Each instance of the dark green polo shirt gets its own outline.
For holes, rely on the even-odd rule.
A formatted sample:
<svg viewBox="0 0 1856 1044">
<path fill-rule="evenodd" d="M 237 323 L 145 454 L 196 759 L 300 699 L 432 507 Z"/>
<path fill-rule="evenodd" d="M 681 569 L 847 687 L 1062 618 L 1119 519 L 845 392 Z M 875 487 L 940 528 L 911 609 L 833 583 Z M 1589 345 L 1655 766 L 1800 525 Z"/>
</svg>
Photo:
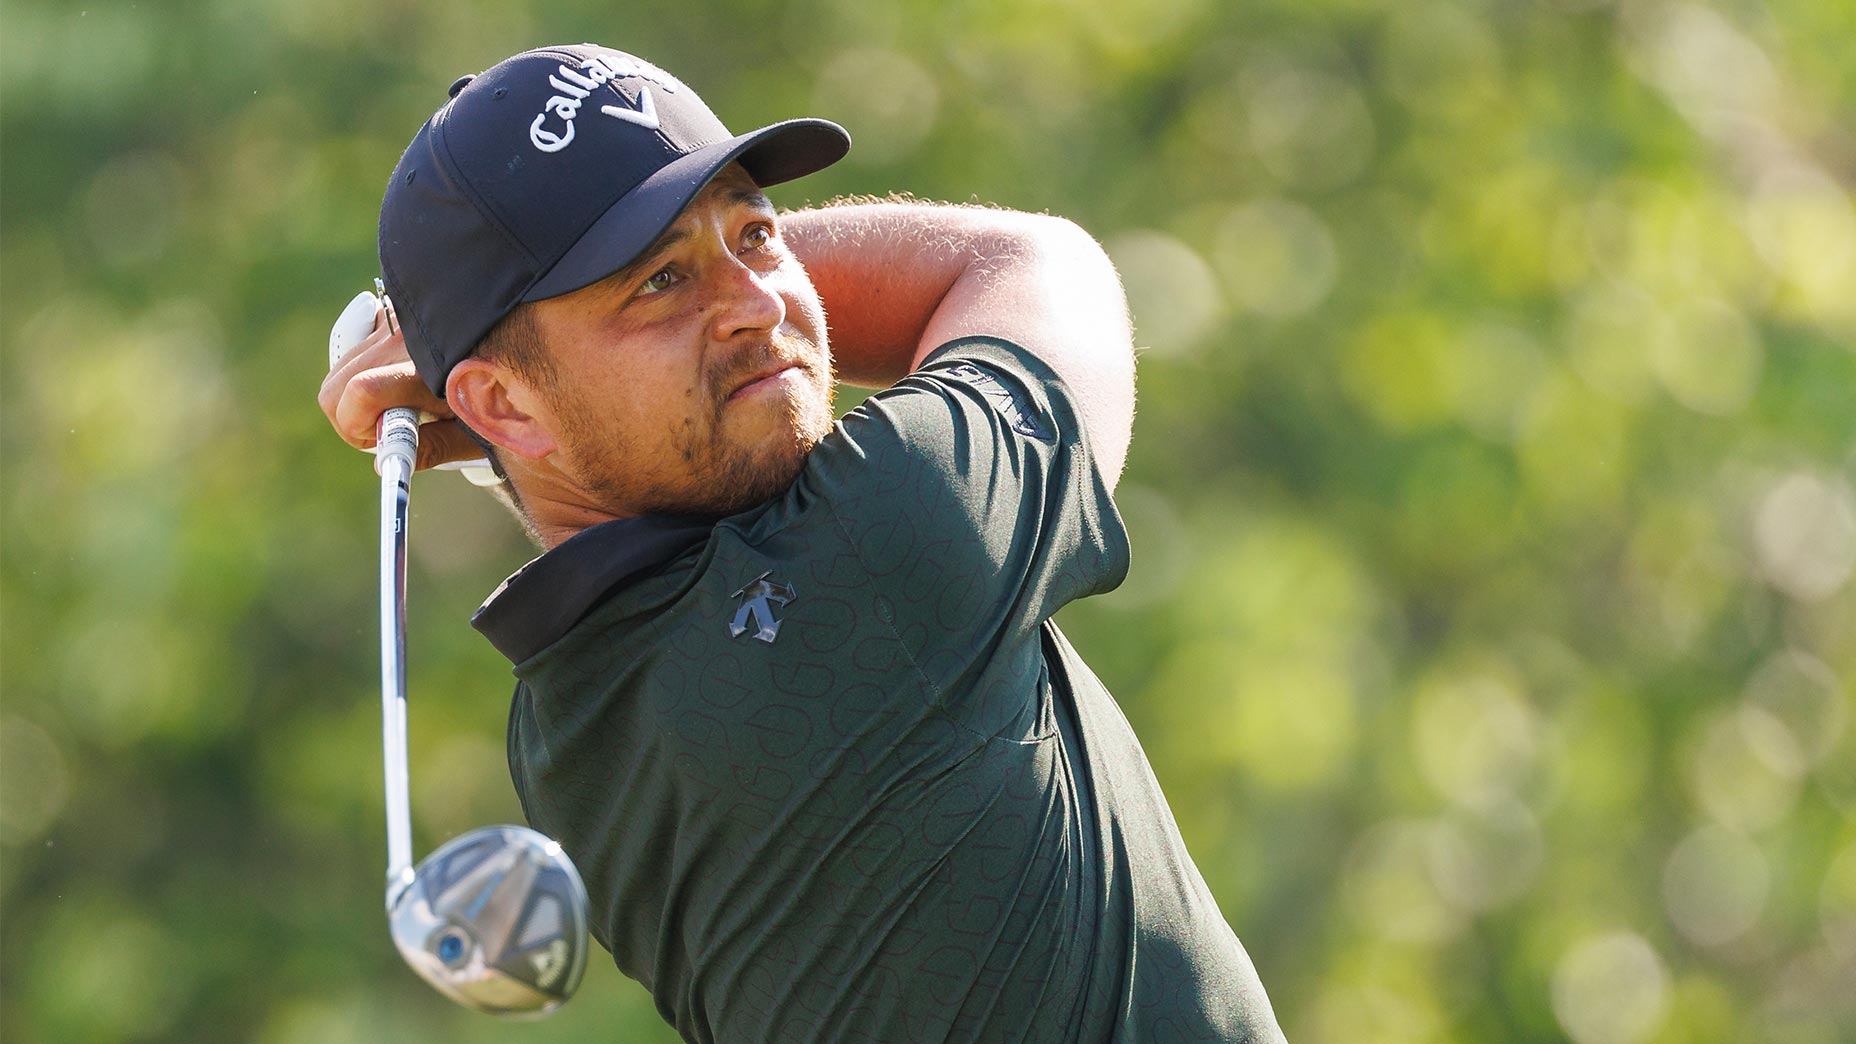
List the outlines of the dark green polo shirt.
<svg viewBox="0 0 1856 1044">
<path fill-rule="evenodd" d="M 855 408 L 814 451 L 788 493 L 720 523 L 645 517 L 592 527 L 525 567 L 488 601 L 475 622 L 517 665 L 507 754 L 529 822 L 560 841 L 586 877 L 594 934 L 688 1041 L 873 1042 L 1280 1041 L 1280 1032 L 1252 966 L 1188 856 L 1140 746 L 1116 704 L 1050 620 L 1064 603 L 1117 586 L 1129 565 L 1126 534 L 1090 451 L 1070 391 L 1043 362 L 1009 342 L 968 338 L 942 347 L 914 374 Z"/>
</svg>

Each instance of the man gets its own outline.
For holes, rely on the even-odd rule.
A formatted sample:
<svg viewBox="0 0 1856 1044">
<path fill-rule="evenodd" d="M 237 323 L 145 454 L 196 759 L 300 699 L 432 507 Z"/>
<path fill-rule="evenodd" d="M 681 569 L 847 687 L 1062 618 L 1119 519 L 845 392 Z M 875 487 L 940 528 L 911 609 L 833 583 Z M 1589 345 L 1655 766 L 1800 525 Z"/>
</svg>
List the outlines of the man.
<svg viewBox="0 0 1856 1044">
<path fill-rule="evenodd" d="M 505 581 L 472 621 L 513 663 L 518 682 L 508 730 L 511 772 L 530 823 L 560 841 L 587 879 L 594 935 L 690 1041 L 1280 1041 L 1280 1032 L 1254 970 L 1188 856 L 1142 752 L 1114 702 L 1049 619 L 1065 602 L 1115 587 L 1128 567 L 1127 539 L 1110 497 L 1131 435 L 1134 360 L 1123 294 L 1105 254 L 1063 219 L 983 209 L 868 203 L 779 215 L 760 190 L 835 162 L 850 142 L 835 124 L 801 119 L 732 137 L 682 82 L 633 56 L 581 44 L 526 52 L 459 84 L 402 157 L 382 204 L 380 258 L 404 338 L 382 325 L 324 383 L 320 404 L 347 442 L 365 447 L 386 407 L 416 405 L 444 419 L 425 427 L 422 465 L 491 451 L 525 524 L 546 552 Z M 834 377 L 883 390 L 835 424 L 829 407 Z"/>
</svg>

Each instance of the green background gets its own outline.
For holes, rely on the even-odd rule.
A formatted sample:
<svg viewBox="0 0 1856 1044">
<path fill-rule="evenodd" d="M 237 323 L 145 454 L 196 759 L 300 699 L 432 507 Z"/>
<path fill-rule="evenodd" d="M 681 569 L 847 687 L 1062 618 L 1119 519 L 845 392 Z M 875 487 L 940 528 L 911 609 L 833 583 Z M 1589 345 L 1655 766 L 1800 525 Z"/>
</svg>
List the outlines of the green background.
<svg viewBox="0 0 1856 1044">
<path fill-rule="evenodd" d="M 773 193 L 781 205 L 887 190 L 1062 213 L 1095 232 L 1122 268 L 1145 350 L 1135 445 L 1120 499 L 1136 544 L 1133 577 L 1061 619 L 1136 724 L 1200 867 L 1257 964 L 1292 1042 L 1837 1042 L 1856 1040 L 1856 492 L 1856 6 L 1842 0 L 1777 3 L 1104 0 L 742 0 L 673 4 L 178 1 L 0 7 L 0 305 L 4 538 L 0 545 L 0 1035 L 8 1041 L 667 1041 L 646 994 L 597 953 L 579 998 L 546 1023 L 510 1025 L 452 1008 L 401 966 L 385 934 L 374 615 L 375 484 L 366 460 L 336 441 L 314 404 L 329 322 L 372 275 L 377 200 L 399 151 L 454 79 L 529 45 L 590 39 L 640 53 L 685 79 L 737 130 L 802 113 L 839 119 L 859 141 L 846 163 Z M 518 813 L 502 758 L 508 667 L 464 622 L 484 594 L 530 554 L 513 523 L 455 475 L 415 483 L 411 605 L 412 773 L 417 849 Z"/>
</svg>

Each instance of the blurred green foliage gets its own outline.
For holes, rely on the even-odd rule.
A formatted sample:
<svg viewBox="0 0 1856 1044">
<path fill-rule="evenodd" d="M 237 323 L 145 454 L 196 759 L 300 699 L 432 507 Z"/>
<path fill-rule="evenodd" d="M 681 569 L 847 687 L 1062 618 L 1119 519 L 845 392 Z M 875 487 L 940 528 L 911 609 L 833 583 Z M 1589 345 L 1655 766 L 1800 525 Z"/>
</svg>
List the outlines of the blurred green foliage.
<svg viewBox="0 0 1856 1044">
<path fill-rule="evenodd" d="M 1122 591 L 1067 610 L 1063 622 L 1135 721 L 1199 863 L 1297 1042 L 1835 1043 L 1856 1039 L 1856 492 L 1856 7 L 1842 0 L 1787 2 L 1303 0 L 694 1 L 660 13 L 586 2 L 9 2 L 0 12 L 0 304 L 4 543 L 0 545 L 0 1036 L 11 1042 L 146 1041 L 670 1040 L 643 991 L 598 959 L 579 998 L 552 1021 L 515 1027 L 453 1009 L 400 966 L 384 931 L 371 470 L 335 440 L 313 404 L 329 321 L 372 274 L 377 198 L 398 152 L 456 76 L 538 43 L 591 39 L 643 54 L 690 82 L 737 129 L 803 113 L 839 119 L 859 140 L 848 162 L 775 193 L 782 204 L 888 190 L 1063 213 L 1099 235 L 1124 271 L 1145 351 L 1136 443 L 1121 499 L 1136 544 L 1136 571 Z M 464 618 L 529 549 L 489 500 L 449 474 L 416 483 L 411 647 L 414 805 L 420 852 L 470 826 L 519 818 L 501 755 L 507 668 Z"/>
</svg>

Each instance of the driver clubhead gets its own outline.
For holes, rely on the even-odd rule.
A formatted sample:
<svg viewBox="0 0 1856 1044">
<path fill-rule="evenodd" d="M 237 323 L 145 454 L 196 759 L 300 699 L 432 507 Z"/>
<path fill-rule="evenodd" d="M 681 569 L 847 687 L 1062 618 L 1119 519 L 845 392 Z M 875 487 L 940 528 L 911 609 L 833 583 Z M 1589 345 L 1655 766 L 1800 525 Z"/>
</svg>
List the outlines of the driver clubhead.
<svg viewBox="0 0 1856 1044">
<path fill-rule="evenodd" d="M 425 980 L 457 1003 L 481 1012 L 509 1016 L 542 1016 L 566 1002 L 580 983 L 587 957 L 587 893 L 577 870 L 556 842 L 529 828 L 507 825 L 474 829 L 446 843 L 421 861 L 402 890 L 388 900 L 391 935 L 405 962 Z"/>
</svg>

